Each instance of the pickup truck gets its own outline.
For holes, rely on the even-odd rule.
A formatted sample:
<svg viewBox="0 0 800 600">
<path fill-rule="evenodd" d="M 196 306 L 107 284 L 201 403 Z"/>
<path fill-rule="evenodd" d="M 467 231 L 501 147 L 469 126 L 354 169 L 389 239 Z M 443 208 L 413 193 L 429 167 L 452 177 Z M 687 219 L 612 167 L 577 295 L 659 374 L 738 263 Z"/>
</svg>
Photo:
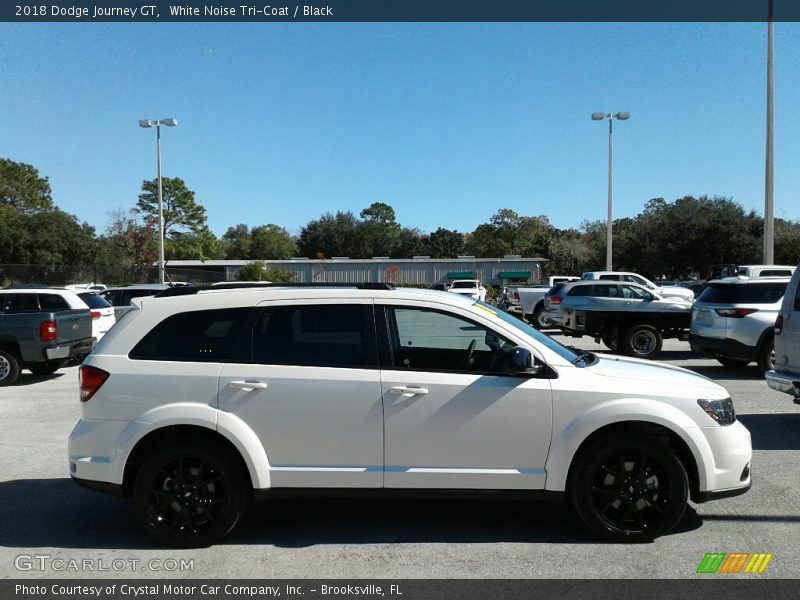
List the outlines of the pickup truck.
<svg viewBox="0 0 800 600">
<path fill-rule="evenodd" d="M 549 294 L 546 298 L 545 316 L 563 330 L 564 335 L 572 337 L 590 336 L 604 343 L 610 350 L 641 358 L 653 358 L 660 352 L 665 338 L 688 339 L 692 306 L 688 300 L 677 297 L 662 297 L 657 293 L 635 283 L 612 281 L 582 280 L 563 285 L 557 294 Z"/>
<path fill-rule="evenodd" d="M 43 289 L 0 289 L 0 386 L 13 385 L 23 367 L 38 375 L 51 374 L 67 364 L 70 359 L 81 358 L 90 352 L 95 342 L 92 332 L 91 310 L 72 292 L 68 290 Z"/>
<path fill-rule="evenodd" d="M 533 286 L 512 286 L 508 288 L 507 294 L 509 305 L 507 310 L 511 313 L 521 313 L 524 319 L 531 323 L 539 330 L 551 326 L 550 321 L 543 315 L 545 294 L 555 284 L 578 280 L 578 277 L 568 276 L 550 276 L 546 283 Z"/>
</svg>

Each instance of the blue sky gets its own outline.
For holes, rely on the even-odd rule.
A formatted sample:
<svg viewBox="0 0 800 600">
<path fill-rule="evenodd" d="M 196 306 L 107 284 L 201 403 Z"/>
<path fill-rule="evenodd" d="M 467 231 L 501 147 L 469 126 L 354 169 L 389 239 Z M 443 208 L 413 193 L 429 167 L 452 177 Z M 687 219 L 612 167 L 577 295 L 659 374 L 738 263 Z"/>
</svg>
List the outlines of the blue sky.
<svg viewBox="0 0 800 600">
<path fill-rule="evenodd" d="M 180 127 L 162 129 L 163 175 L 183 178 L 206 208 L 209 226 L 218 236 L 235 224 L 277 223 L 296 235 L 303 225 L 329 211 L 350 210 L 357 214 L 375 201 L 391 204 L 401 224 L 429 232 L 440 226 L 468 233 L 502 207 L 527 215 L 546 215 L 557 228 L 578 227 L 583 220 L 606 219 L 607 123 L 589 120 L 593 111 L 629 111 L 632 118 L 614 127 L 614 217 L 635 216 L 652 196 L 673 200 L 684 195 L 723 195 L 763 213 L 767 26 L 762 23 L 528 23 L 296 24 L 150 23 L 0 24 L 0 156 L 33 165 L 50 180 L 56 205 L 104 231 L 112 209 L 134 207 L 144 179 L 155 178 L 155 131 L 138 128 L 138 119 L 175 117 Z M 800 220 L 800 23 L 775 24 L 775 216 Z"/>
</svg>

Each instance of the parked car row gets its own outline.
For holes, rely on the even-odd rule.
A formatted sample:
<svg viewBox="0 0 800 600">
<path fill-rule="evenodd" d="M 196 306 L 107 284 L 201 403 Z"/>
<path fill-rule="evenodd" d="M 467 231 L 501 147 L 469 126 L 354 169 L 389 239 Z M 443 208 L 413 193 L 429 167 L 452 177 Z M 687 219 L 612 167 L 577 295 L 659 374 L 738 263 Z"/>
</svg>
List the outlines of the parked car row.
<svg viewBox="0 0 800 600">
<path fill-rule="evenodd" d="M 109 331 L 119 318 L 130 309 L 133 298 L 157 294 L 171 286 L 160 284 L 148 284 L 109 288 L 101 284 L 73 284 L 62 288 L 39 286 L 15 286 L 0 290 L 0 386 L 12 385 L 17 379 L 21 370 L 25 368 L 38 375 L 54 373 L 71 361 L 81 361 Z"/>
</svg>

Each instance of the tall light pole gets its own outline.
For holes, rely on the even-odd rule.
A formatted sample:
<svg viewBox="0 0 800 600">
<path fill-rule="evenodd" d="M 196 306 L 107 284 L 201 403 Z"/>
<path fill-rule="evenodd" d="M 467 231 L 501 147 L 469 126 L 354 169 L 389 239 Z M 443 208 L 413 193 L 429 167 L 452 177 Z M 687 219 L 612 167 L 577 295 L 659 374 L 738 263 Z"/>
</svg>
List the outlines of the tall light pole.
<svg viewBox="0 0 800 600">
<path fill-rule="evenodd" d="M 774 115 L 774 90 L 773 67 L 773 1 L 769 0 L 768 9 L 768 42 L 767 65 L 767 104 L 765 190 L 765 204 L 763 250 L 762 259 L 764 264 L 770 265 L 774 264 L 774 170 L 773 143 Z"/>
<path fill-rule="evenodd" d="M 621 120 L 626 120 L 630 118 L 630 114 L 626 112 L 610 113 L 596 112 L 591 115 L 592 120 L 598 121 L 607 119 L 609 123 L 608 152 L 608 195 L 607 238 L 606 267 L 607 272 L 612 270 L 612 138 L 613 128 L 612 124 L 614 119 Z"/>
<path fill-rule="evenodd" d="M 159 283 L 165 283 L 164 238 L 163 199 L 161 164 L 160 127 L 162 125 L 173 127 L 177 126 L 177 120 L 173 118 L 168 119 L 152 120 L 139 120 L 139 126 L 143 128 L 150 128 L 155 126 L 157 131 L 157 178 L 158 200 L 159 252 L 158 270 L 159 272 Z"/>
</svg>

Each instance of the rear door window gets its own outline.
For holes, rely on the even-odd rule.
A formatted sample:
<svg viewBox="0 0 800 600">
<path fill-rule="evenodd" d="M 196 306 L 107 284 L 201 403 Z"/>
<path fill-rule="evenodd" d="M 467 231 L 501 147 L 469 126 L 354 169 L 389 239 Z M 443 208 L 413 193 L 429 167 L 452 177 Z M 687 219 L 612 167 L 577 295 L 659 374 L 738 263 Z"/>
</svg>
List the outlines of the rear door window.
<svg viewBox="0 0 800 600">
<path fill-rule="evenodd" d="M 253 361 L 260 364 L 329 367 L 362 368 L 377 367 L 377 354 L 371 305 L 361 304 L 328 304 L 324 305 L 290 305 L 265 307 L 255 325 L 252 335 L 252 351 Z"/>
</svg>

